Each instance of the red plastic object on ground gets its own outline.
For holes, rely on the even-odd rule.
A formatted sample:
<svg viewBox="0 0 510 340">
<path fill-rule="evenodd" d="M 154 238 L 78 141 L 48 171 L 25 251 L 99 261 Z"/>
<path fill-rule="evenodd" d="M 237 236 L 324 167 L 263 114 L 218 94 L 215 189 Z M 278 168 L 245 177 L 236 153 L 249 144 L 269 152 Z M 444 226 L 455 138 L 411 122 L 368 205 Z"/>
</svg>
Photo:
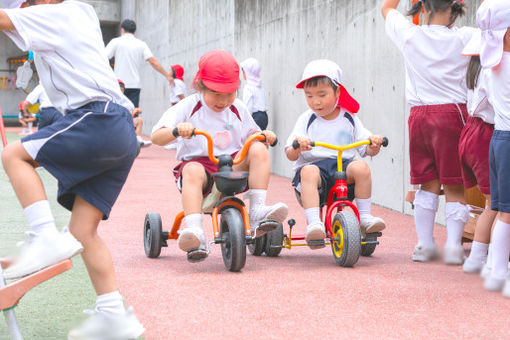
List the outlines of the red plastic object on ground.
<svg viewBox="0 0 510 340">
<path fill-rule="evenodd" d="M 1 108 L 0 109 L 0 133 L 2 140 L 3 146 L 4 148 L 7 144 L 7 141 L 5 129 L 2 115 Z"/>
</svg>

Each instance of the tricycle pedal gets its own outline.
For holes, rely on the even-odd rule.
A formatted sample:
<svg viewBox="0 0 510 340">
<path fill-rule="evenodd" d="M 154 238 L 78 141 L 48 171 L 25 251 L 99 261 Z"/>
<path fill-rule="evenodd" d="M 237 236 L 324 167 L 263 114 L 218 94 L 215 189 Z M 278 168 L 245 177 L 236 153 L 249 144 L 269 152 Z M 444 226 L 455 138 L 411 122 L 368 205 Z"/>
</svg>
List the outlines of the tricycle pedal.
<svg viewBox="0 0 510 340">
<path fill-rule="evenodd" d="M 307 244 L 310 248 L 320 248 L 325 247 L 325 241 L 323 240 L 309 240 L 308 239 Z"/>
</svg>

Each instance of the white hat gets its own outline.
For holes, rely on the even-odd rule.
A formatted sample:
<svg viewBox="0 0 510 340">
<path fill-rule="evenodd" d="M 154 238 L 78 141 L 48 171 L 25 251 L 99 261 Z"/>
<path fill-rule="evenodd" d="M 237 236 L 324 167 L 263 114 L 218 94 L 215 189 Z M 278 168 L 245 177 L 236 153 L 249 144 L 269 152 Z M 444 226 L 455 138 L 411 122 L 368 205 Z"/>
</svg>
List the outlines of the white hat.
<svg viewBox="0 0 510 340">
<path fill-rule="evenodd" d="M 245 73 L 247 82 L 251 84 L 252 85 L 259 87 L 261 86 L 261 75 L 260 77 L 261 70 L 261 66 L 258 60 L 252 57 L 251 57 L 241 62 L 240 66 Z"/>
<path fill-rule="evenodd" d="M 481 31 L 478 28 L 475 33 L 473 35 L 470 40 L 466 45 L 461 53 L 462 56 L 479 56 L 480 54 L 482 39 Z"/>
<path fill-rule="evenodd" d="M 324 76 L 329 78 L 338 85 L 340 85 L 342 76 L 342 71 L 338 65 L 332 61 L 324 59 L 320 59 L 318 60 L 314 60 L 308 63 L 304 70 L 302 77 L 300 81 L 296 86 L 296 88 L 303 88 L 303 84 L 305 81 L 315 77 Z"/>
<path fill-rule="evenodd" d="M 503 54 L 504 37 L 508 28 L 510 25 L 510 0 L 487 0 L 482 3 L 477 12 L 477 23 L 481 30 L 482 39 L 481 44 L 481 49 L 480 53 L 481 63 L 484 68 L 491 68 L 497 66 L 501 61 Z"/>
</svg>

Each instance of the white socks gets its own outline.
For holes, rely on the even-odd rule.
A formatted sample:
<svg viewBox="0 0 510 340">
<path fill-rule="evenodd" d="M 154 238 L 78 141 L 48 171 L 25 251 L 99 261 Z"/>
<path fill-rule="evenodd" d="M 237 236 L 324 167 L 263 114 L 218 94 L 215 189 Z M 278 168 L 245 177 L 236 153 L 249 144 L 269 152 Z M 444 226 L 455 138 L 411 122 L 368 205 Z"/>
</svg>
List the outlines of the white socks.
<svg viewBox="0 0 510 340">
<path fill-rule="evenodd" d="M 258 207 L 263 206 L 265 205 L 267 194 L 267 190 L 261 189 L 250 189 L 248 195 L 249 193 L 250 203 L 250 212 L 255 211 Z"/>
<path fill-rule="evenodd" d="M 505 279 L 507 275 L 508 271 L 508 264 L 510 253 L 510 224 L 505 223 L 498 219 L 494 227 L 491 238 L 491 254 L 492 266 L 491 277 L 498 279 Z"/>
<path fill-rule="evenodd" d="M 472 241 L 471 251 L 469 255 L 469 259 L 477 262 L 478 263 L 483 263 L 487 261 L 489 244 L 481 243 L 476 241 Z"/>
<path fill-rule="evenodd" d="M 50 207 L 48 200 L 43 200 L 34 203 L 28 206 L 24 209 L 24 213 L 28 221 L 30 229 L 38 234 L 44 232 L 58 232 L 54 220 Z"/>
<path fill-rule="evenodd" d="M 202 214 L 191 214 L 184 217 L 184 218 L 186 225 L 186 227 L 191 228 L 197 228 L 202 229 Z"/>
<path fill-rule="evenodd" d="M 356 206 L 360 215 L 360 217 L 364 215 L 370 215 L 371 211 L 371 198 L 363 199 L 357 198 L 355 199 L 356 203 Z"/>
<path fill-rule="evenodd" d="M 311 223 L 321 222 L 320 217 L 320 208 L 318 207 L 313 207 L 304 210 L 306 217 L 308 225 L 313 224 Z"/>
<path fill-rule="evenodd" d="M 445 207 L 445 211 L 447 234 L 446 247 L 457 247 L 461 246 L 461 242 L 462 236 L 464 229 L 466 223 L 469 218 L 469 208 L 465 205 L 458 202 L 446 202 Z"/>
<path fill-rule="evenodd" d="M 27 123 L 28 125 L 28 132 L 32 132 L 33 122 L 29 122 Z"/>
<path fill-rule="evenodd" d="M 416 193 L 414 203 L 414 215 L 415 225 L 418 241 L 418 243 L 425 248 L 431 248 L 435 247 L 435 244 L 433 236 L 433 231 L 436 212 L 438 208 L 438 195 L 436 194 L 419 189 Z"/>
<path fill-rule="evenodd" d="M 96 308 L 95 306 L 96 311 L 107 314 L 121 314 L 125 313 L 125 308 L 123 303 L 123 299 L 118 290 L 113 292 L 97 296 L 96 303 Z"/>
</svg>

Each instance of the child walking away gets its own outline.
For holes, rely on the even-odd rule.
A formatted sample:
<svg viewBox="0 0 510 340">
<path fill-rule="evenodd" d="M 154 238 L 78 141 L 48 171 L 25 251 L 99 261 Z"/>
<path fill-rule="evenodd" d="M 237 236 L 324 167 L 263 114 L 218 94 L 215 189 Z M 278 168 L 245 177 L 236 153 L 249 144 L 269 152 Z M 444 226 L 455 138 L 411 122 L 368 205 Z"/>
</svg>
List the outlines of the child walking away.
<svg viewBox="0 0 510 340">
<path fill-rule="evenodd" d="M 150 146 L 153 143 L 149 140 L 146 140 L 142 138 L 143 118 L 141 117 L 142 111 L 139 107 L 135 107 L 131 112 L 133 119 L 136 137 L 139 145 L 142 147 Z M 125 83 L 120 79 L 118 79 L 119 86 L 122 93 L 124 94 L 125 92 Z"/>
<path fill-rule="evenodd" d="M 205 130 L 214 138 L 214 155 L 235 155 L 242 147 L 245 140 L 252 134 L 259 134 L 260 130 L 244 105 L 236 96 L 239 83 L 239 66 L 231 54 L 222 50 L 214 50 L 206 53 L 199 59 L 199 69 L 194 79 L 194 83 L 199 92 L 186 98 L 166 111 L 153 129 L 152 140 L 154 144 L 165 145 L 176 140 L 172 133 L 175 126 L 183 139 L 177 146 L 176 158 L 182 162 L 174 170 L 177 186 L 182 191 L 182 201 L 186 227 L 180 233 L 178 240 L 178 247 L 189 254 L 188 259 L 193 262 L 203 260 L 207 256 L 206 241 L 202 226 L 202 198 L 210 192 L 214 183 L 211 174 L 218 171 L 218 167 L 209 160 L 206 141 L 201 138 L 192 137 L 192 133 L 195 128 Z M 264 144 L 257 142 L 251 144 L 246 159 L 232 168 L 236 171 L 249 171 L 248 183 L 250 203 L 249 218 L 252 231 L 257 238 L 272 230 L 259 230 L 259 222 L 270 218 L 280 223 L 287 217 L 288 209 L 282 202 L 271 206 L 265 205 L 270 173 L 270 165 L 269 152 Z M 267 142 L 272 145 L 277 139 L 272 131 L 264 130 Z"/>
<path fill-rule="evenodd" d="M 490 144 L 489 154 L 490 170 L 491 208 L 499 212 L 491 237 L 491 270 L 484 283 L 485 289 L 499 292 L 502 288 L 504 297 L 510 298 L 510 278 L 508 274 L 508 270 L 510 251 L 510 182 L 509 178 L 510 164 L 510 32 L 510 2 L 506 0 L 486 0 L 480 7 L 477 13 L 477 22 L 482 32 L 482 47 L 480 56 L 482 67 L 489 69 L 488 84 L 488 95 L 495 112 L 495 129 Z"/>
<path fill-rule="evenodd" d="M 177 104 L 180 101 L 186 96 L 186 86 L 183 80 L 184 69 L 181 65 L 177 64 L 171 66 L 172 72 L 173 72 L 174 84 L 170 86 L 170 102 L 172 106 Z"/>
<path fill-rule="evenodd" d="M 247 82 L 244 86 L 242 100 L 246 105 L 253 118 L 262 131 L 267 128 L 268 122 L 266 98 L 265 92 L 262 86 L 261 77 L 260 78 L 261 67 L 259 61 L 254 58 L 248 58 L 240 64 L 243 72 L 243 77 Z"/>
<path fill-rule="evenodd" d="M 420 188 L 416 193 L 414 204 L 414 218 L 418 241 L 412 256 L 413 261 L 426 262 L 438 257 L 439 253 L 433 237 L 433 228 L 438 205 L 438 197 L 442 185 L 446 196 L 445 214 L 446 218 L 447 239 L 444 249 L 444 263 L 454 265 L 461 265 L 464 260 L 464 252 L 461 242 L 462 235 L 466 221 L 469 217 L 469 210 L 465 202 L 458 148 L 460 134 L 467 118 L 466 102 L 467 93 L 465 78 L 469 58 L 460 55 L 464 47 L 471 38 L 476 29 L 465 27 L 458 29 L 453 26 L 457 18 L 464 14 L 464 4 L 457 0 L 422 0 L 414 4 L 407 14 L 413 16 L 424 10 L 423 20 L 424 24 L 420 26 L 414 25 L 396 10 L 400 0 L 385 0 L 382 7 L 382 14 L 386 21 L 386 33 L 404 56 L 406 68 L 406 98 L 411 107 L 409 125 L 411 176 L 411 184 L 419 184 Z"/>
<path fill-rule="evenodd" d="M 461 134 L 459 144 L 459 156 L 461 160 L 463 182 L 466 189 L 477 185 L 489 204 L 478 218 L 476 223 L 475 232 L 470 254 L 463 266 L 464 273 L 479 273 L 487 260 L 488 250 L 492 225 L 497 213 L 490 208 L 489 146 L 494 129 L 494 111 L 488 100 L 487 93 L 487 80 L 488 70 L 482 70 L 480 62 L 481 32 L 477 31 L 463 50 L 462 55 L 471 57 L 465 79 L 468 89 L 467 105 L 469 116 Z"/>
<path fill-rule="evenodd" d="M 355 115 L 359 108 L 359 104 L 353 99 L 341 84 L 342 71 L 337 64 L 328 60 L 315 60 L 306 65 L 301 81 L 295 86 L 304 90 L 309 110 L 305 111 L 298 119 L 294 128 L 286 143 L 285 149 L 288 160 L 295 161 L 293 168 L 295 175 L 292 182 L 298 198 L 304 209 L 308 225 L 306 231 L 305 239 L 312 249 L 321 248 L 325 245 L 317 246 L 314 241 L 324 240 L 326 236 L 325 227 L 320 218 L 320 207 L 327 203 L 328 192 L 335 183 L 335 174 L 337 170 L 337 154 L 336 150 L 321 148 L 312 148 L 310 144 L 314 140 L 336 145 L 344 145 L 367 139 L 372 140 L 372 145 L 356 149 L 361 156 L 374 156 L 378 154 L 382 141 L 382 136 L 372 136 Z M 370 215 L 371 199 L 371 176 L 370 169 L 367 163 L 361 160 L 354 160 L 355 150 L 350 149 L 343 152 L 343 168 L 346 172 L 351 199 L 356 198 L 356 205 L 360 214 L 361 229 L 365 233 L 379 232 L 386 228 L 383 219 Z M 300 146 L 297 150 L 291 146 L 296 139 Z M 355 183 L 354 197 L 352 191 Z"/>
<path fill-rule="evenodd" d="M 24 246 L 21 255 L 4 273 L 5 279 L 17 279 L 81 253 L 97 296 L 96 305 L 92 314 L 82 326 L 69 332 L 68 339 L 132 339 L 141 335 L 145 331 L 130 307 L 127 311 L 117 287 L 112 259 L 107 247 L 98 236 L 97 230 L 100 219 L 106 219 L 128 175 L 137 151 L 137 145 L 130 110 L 134 107 L 121 92 L 107 60 L 98 19 L 92 6 L 79 1 L 54 1 L 50 3 L 20 9 L 0 10 L 0 28 L 24 51 L 31 49 L 35 52 L 35 63 L 41 81 L 51 102 L 57 107 L 64 109 L 66 114 L 52 125 L 7 146 L 2 153 L 3 166 L 22 206 L 30 228 L 30 239 Z M 41 165 L 58 180 L 58 202 L 72 212 L 68 228 L 57 230 L 41 180 L 34 169 Z"/>
</svg>

